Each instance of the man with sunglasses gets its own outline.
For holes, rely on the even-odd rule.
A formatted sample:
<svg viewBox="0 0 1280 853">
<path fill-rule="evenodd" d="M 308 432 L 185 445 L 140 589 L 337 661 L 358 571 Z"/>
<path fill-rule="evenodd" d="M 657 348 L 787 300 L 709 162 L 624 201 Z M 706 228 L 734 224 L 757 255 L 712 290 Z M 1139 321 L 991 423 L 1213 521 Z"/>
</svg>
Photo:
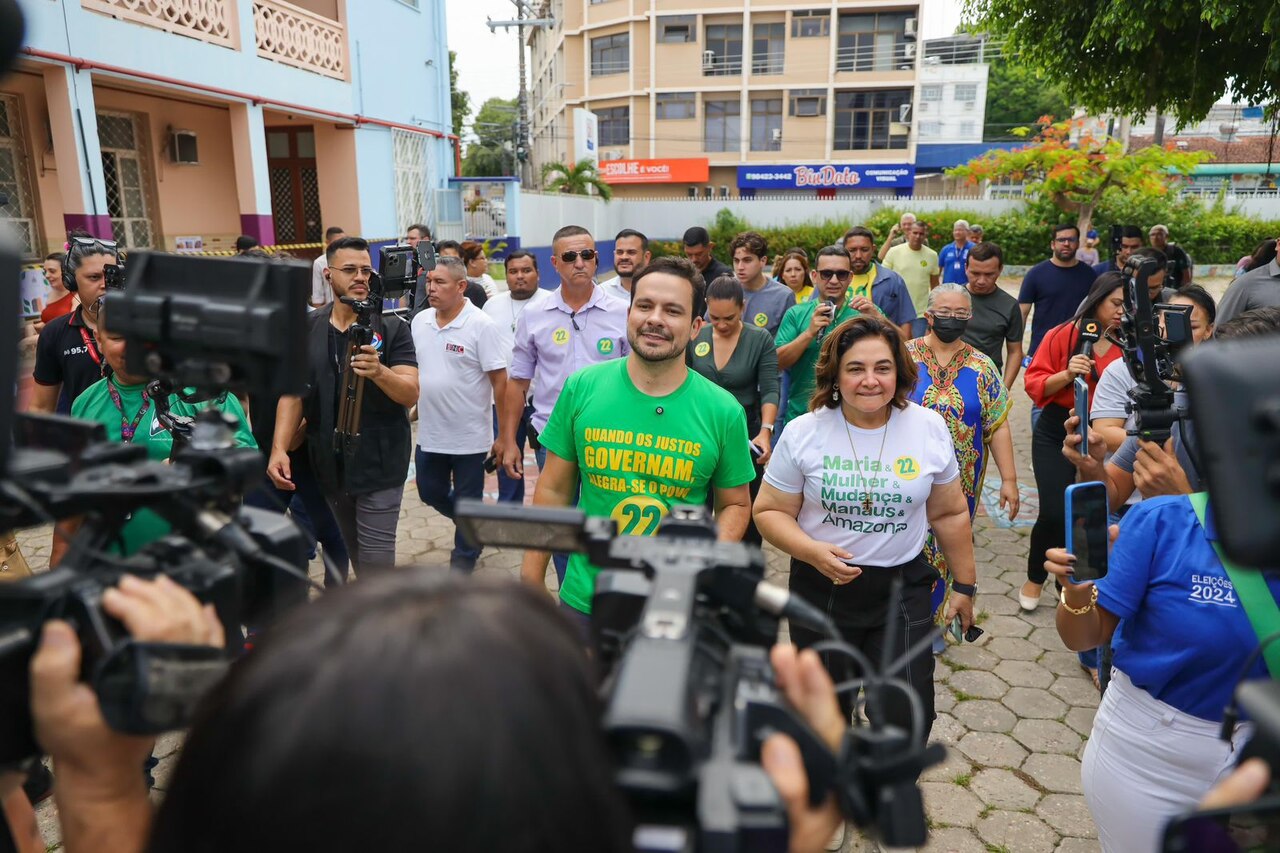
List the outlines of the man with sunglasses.
<svg viewBox="0 0 1280 853">
<path fill-rule="evenodd" d="M 866 293 L 851 292 L 850 285 L 853 275 L 849 256 L 841 246 L 829 246 L 819 250 L 811 276 L 815 290 L 815 298 L 791 307 L 784 316 L 776 337 L 779 368 L 789 372 L 790 386 L 787 404 L 787 421 L 806 413 L 816 384 L 816 367 L 822 343 L 829 330 L 862 313 L 881 314 Z"/>
<path fill-rule="evenodd" d="M 335 240 L 326 248 L 327 266 L 323 273 L 334 291 L 334 302 L 308 314 L 309 330 L 307 353 L 310 392 L 305 396 L 280 398 L 267 474 L 277 488 L 292 493 L 296 486 L 288 452 L 298 446 L 298 435 L 305 414 L 306 445 L 316 478 L 337 522 L 357 574 L 391 569 L 395 563 L 396 532 L 412 444 L 408 408 L 418 401 L 419 386 L 417 360 L 410 328 L 401 318 L 373 313 L 373 342 L 351 357 L 351 369 L 363 379 L 359 440 L 340 452 L 334 445 L 336 419 L 348 354 L 350 330 L 358 316 L 344 298 L 363 301 L 371 298 L 373 273 L 368 242 L 349 235 Z"/>
<path fill-rule="evenodd" d="M 96 339 L 98 304 L 106 290 L 107 268 L 117 266 L 117 248 L 114 242 L 86 236 L 73 236 L 62 264 L 63 287 L 79 297 L 80 303 L 73 311 L 50 321 L 40 333 L 36 347 L 36 361 L 33 372 L 35 382 L 30 407 L 32 412 L 68 414 L 77 396 L 104 376 L 106 368 L 101 349 Z"/>
<path fill-rule="evenodd" d="M 544 429 L 567 378 L 584 366 L 623 357 L 629 352 L 626 321 L 630 305 L 611 296 L 594 281 L 599 256 L 592 235 L 582 226 L 564 226 L 553 235 L 551 263 L 562 282 L 549 298 L 523 312 L 517 321 L 513 356 L 506 388 L 499 444 L 501 464 L 511 479 L 523 476 L 523 456 L 516 444 L 516 432 L 532 387 L 532 412 L 529 418 L 529 432 L 540 470 L 545 466 L 546 451 L 537 442 L 537 434 Z M 563 579 L 567 558 L 556 554 L 557 575 Z"/>
</svg>

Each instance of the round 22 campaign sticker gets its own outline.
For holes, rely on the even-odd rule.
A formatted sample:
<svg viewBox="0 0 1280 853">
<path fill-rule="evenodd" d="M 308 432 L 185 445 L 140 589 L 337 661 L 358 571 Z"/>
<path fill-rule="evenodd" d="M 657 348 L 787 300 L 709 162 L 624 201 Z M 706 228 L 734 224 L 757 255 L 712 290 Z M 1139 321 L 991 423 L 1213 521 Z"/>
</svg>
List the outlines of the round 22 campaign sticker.
<svg viewBox="0 0 1280 853">
<path fill-rule="evenodd" d="M 600 338 L 597 342 L 597 348 L 599 353 L 603 355 L 609 355 L 613 353 L 615 344 L 614 340 L 610 338 Z"/>
<path fill-rule="evenodd" d="M 563 328 L 556 328 L 552 335 L 552 341 L 557 345 L 563 345 L 567 343 L 569 339 L 569 334 L 567 329 Z"/>
<path fill-rule="evenodd" d="M 694 350 L 696 357 L 705 357 L 711 352 L 711 346 L 709 342 L 703 341 L 696 345 Z"/>
<path fill-rule="evenodd" d="M 753 321 L 757 327 L 765 327 L 768 322 L 768 316 L 764 313 L 759 313 L 754 316 Z"/>
</svg>

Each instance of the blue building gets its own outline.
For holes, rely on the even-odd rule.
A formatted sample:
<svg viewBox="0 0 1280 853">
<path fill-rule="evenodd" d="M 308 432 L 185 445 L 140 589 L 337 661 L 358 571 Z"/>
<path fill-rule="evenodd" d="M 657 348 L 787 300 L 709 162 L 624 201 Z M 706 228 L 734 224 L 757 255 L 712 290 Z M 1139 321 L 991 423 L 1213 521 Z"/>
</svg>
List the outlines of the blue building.
<svg viewBox="0 0 1280 853">
<path fill-rule="evenodd" d="M 12 227 L 33 257 L 62 247 L 67 229 L 78 226 L 132 248 L 201 251 L 227 250 L 241 232 L 267 245 L 299 245 L 310 255 L 331 225 L 375 239 L 399 236 L 412 222 L 434 224 L 459 158 L 451 120 L 444 0 L 171 0 L 162 4 L 129 0 L 19 0 L 27 22 L 26 47 L 16 70 L 0 81 L 0 193 L 10 200 L 0 208 L 0 222 Z"/>
</svg>

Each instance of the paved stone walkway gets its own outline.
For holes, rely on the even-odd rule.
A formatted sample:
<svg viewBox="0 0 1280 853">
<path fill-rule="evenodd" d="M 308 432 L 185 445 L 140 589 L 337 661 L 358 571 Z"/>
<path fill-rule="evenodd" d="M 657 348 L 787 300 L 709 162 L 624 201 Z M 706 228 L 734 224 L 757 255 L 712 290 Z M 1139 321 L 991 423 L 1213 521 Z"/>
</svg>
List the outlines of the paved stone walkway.
<svg viewBox="0 0 1280 853">
<path fill-rule="evenodd" d="M 1028 528 L 1025 514 L 1013 528 L 996 523 L 981 507 L 975 525 L 975 550 L 980 588 L 976 611 L 985 635 L 977 644 L 950 645 L 938 661 L 934 739 L 948 745 L 948 760 L 926 772 L 921 779 L 932 837 L 924 851 L 1039 853 L 1083 853 L 1098 850 L 1094 825 L 1081 794 L 1080 761 L 1098 701 L 1098 694 L 1073 653 L 1065 651 L 1055 629 L 1052 585 L 1047 583 L 1041 608 L 1031 614 L 1021 612 L 1015 595 L 1025 577 Z M 421 503 L 412 484 L 406 487 L 397 546 L 398 564 L 447 565 L 453 538 L 453 525 Z M 1029 403 L 1019 381 L 1012 394 L 1015 403 L 1011 418 L 1020 484 L 1035 505 L 1030 456 Z M 486 550 L 476 570 L 480 576 L 517 578 L 521 554 L 513 550 Z M 181 745 L 181 735 L 162 736 L 157 747 L 157 792 L 163 793 Z M 48 562 L 49 528 L 20 532 L 24 551 L 34 566 Z M 50 851 L 59 849 L 54 803 L 47 801 L 38 810 Z M 785 586 L 788 563 L 780 551 L 767 547 L 767 578 Z M 877 849 L 851 833 L 843 848 L 850 853 Z M 987 481 L 998 486 L 999 478 L 993 463 Z M 1219 297 L 1226 282 L 1212 282 L 1211 291 Z M 490 476 L 486 491 L 496 495 L 496 479 Z M 321 579 L 320 563 L 312 563 L 312 576 Z M 1001 282 L 1016 295 L 1016 281 Z M 536 472 L 531 453 L 527 469 Z"/>
</svg>

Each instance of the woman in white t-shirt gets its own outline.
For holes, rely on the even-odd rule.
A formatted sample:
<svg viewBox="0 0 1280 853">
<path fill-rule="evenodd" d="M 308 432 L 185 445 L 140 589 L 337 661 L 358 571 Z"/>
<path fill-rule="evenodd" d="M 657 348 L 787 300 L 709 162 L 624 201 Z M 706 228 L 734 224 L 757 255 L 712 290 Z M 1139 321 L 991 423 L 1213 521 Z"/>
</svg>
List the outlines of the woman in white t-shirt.
<svg viewBox="0 0 1280 853">
<path fill-rule="evenodd" d="M 945 616 L 947 625 L 958 615 L 964 631 L 972 625 L 976 577 L 969 514 L 948 429 L 942 416 L 908 401 L 918 373 L 895 325 L 865 314 L 845 322 L 826 336 L 816 369 L 817 386 L 807 413 L 790 423 L 776 447 L 754 507 L 754 519 L 765 539 L 792 556 L 789 589 L 830 615 L 846 639 L 878 665 L 887 642 L 894 660 L 929 634 L 933 624 L 930 594 L 937 575 L 921 552 L 930 526 L 954 574 L 953 593 Z M 923 699 L 927 738 L 934 716 L 933 657 L 927 644 L 901 672 Z M 891 583 L 896 575 L 905 582 L 895 637 L 885 633 Z M 888 721 L 910 728 L 910 709 L 904 698 L 884 703 Z M 799 647 L 809 646 L 825 638 L 793 622 L 790 636 Z M 841 658 L 828 662 L 837 681 L 856 676 Z M 852 697 L 845 696 L 844 710 L 852 710 Z"/>
</svg>

